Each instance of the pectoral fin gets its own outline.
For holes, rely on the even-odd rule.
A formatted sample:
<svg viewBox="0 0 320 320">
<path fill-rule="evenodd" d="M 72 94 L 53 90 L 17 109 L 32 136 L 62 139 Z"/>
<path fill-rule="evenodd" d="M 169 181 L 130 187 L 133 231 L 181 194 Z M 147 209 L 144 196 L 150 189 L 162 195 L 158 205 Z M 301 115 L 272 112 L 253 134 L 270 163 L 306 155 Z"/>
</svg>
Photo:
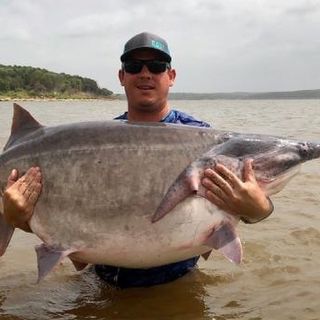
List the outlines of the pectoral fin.
<svg viewBox="0 0 320 320">
<path fill-rule="evenodd" d="M 38 263 L 38 281 L 36 282 L 39 282 L 56 266 L 67 256 L 72 253 L 76 252 L 78 250 L 72 249 L 65 249 L 54 247 L 49 246 L 45 244 L 41 244 L 41 245 L 35 247 L 36 250 Z"/>
<path fill-rule="evenodd" d="M 167 214 L 179 203 L 185 199 L 192 194 L 195 194 L 198 190 L 200 181 L 199 172 L 191 167 L 188 167 L 183 171 L 172 185 L 171 185 L 156 211 L 152 217 L 152 222 L 156 222 L 162 218 Z"/>
<path fill-rule="evenodd" d="M 222 164 L 234 172 L 241 172 L 241 168 L 243 165 L 243 161 L 237 152 L 238 149 L 234 150 L 234 144 L 228 142 L 228 141 L 212 147 L 210 150 L 194 161 L 187 167 L 183 171 L 169 188 L 166 194 L 152 217 L 152 222 L 158 221 L 171 211 L 177 204 L 192 194 L 196 194 L 205 198 L 206 198 L 203 188 L 199 188 L 201 178 L 205 169 L 215 167 L 218 162 Z M 231 137 L 228 135 L 224 137 L 228 140 Z"/>
</svg>

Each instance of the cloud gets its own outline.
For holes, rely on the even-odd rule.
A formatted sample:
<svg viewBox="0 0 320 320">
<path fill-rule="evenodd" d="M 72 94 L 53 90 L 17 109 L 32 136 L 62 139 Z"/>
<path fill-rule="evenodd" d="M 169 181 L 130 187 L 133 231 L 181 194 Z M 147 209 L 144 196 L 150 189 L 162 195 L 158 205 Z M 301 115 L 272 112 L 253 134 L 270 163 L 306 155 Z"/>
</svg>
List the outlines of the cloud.
<svg viewBox="0 0 320 320">
<path fill-rule="evenodd" d="M 320 10 L 320 3 L 317 1 L 306 1 L 302 3 L 295 4 L 285 10 L 285 13 L 291 15 L 299 17 L 304 17 L 318 14 Z"/>
<path fill-rule="evenodd" d="M 233 0 L 143 0 L 139 1 L 125 0 L 90 0 L 43 0 L 39 1 L 27 0 L 0 0 L 0 64 L 20 64 L 42 67 L 53 71 L 69 73 L 92 77 L 101 85 L 118 92 L 122 90 L 118 82 L 117 73 L 120 64 L 119 59 L 124 43 L 132 36 L 143 31 L 150 31 L 167 39 L 173 56 L 173 63 L 177 70 L 177 81 L 173 89 L 179 91 L 211 92 L 222 91 L 247 91 L 286 90 L 316 88 L 320 86 L 320 67 L 318 62 L 320 23 L 319 1 L 308 0 L 245 0 L 241 1 Z"/>
</svg>

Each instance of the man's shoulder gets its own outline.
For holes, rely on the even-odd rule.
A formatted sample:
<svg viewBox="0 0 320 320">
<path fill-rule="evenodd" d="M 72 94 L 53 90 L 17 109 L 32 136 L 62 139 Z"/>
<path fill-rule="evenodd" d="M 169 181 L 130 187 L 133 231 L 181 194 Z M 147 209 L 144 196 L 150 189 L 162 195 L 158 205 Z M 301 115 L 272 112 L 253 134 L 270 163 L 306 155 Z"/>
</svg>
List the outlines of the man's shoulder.
<svg viewBox="0 0 320 320">
<path fill-rule="evenodd" d="M 114 120 L 128 120 L 128 112 L 127 111 L 122 114 L 114 118 Z"/>
<path fill-rule="evenodd" d="M 206 121 L 199 120 L 188 114 L 184 112 L 177 110 L 171 110 L 169 113 L 162 121 L 168 123 L 172 123 L 188 125 L 200 127 L 210 127 L 210 123 L 209 125 Z"/>
</svg>

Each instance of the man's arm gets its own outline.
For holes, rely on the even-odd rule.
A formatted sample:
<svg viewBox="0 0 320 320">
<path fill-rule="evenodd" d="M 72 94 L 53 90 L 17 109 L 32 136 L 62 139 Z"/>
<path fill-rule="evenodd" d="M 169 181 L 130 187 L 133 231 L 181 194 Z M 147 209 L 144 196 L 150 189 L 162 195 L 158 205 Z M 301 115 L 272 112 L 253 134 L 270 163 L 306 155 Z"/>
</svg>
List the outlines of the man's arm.
<svg viewBox="0 0 320 320">
<path fill-rule="evenodd" d="M 28 222 L 33 214 L 34 208 L 41 192 L 42 185 L 41 182 L 41 172 L 39 167 L 31 167 L 20 179 L 18 171 L 14 169 L 9 176 L 6 189 L 3 196 L 3 212 L 5 220 L 11 225 L 27 232 L 32 232 L 29 226 Z"/>
<path fill-rule="evenodd" d="M 256 180 L 252 166 L 252 160 L 247 160 L 244 167 L 243 177 L 243 181 L 222 165 L 218 164 L 214 170 L 209 169 L 205 170 L 204 177 L 202 181 L 203 186 L 207 189 L 206 194 L 207 199 L 223 210 L 239 217 L 246 223 L 254 223 L 262 220 L 269 216 L 273 211 L 273 205 L 271 201 L 260 187 Z"/>
</svg>

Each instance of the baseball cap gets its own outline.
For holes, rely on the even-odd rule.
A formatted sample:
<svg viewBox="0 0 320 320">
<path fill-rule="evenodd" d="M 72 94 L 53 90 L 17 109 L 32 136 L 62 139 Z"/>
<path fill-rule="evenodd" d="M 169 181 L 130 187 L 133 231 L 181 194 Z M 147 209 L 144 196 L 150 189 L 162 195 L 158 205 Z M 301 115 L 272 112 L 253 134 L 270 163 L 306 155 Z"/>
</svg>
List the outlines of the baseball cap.
<svg viewBox="0 0 320 320">
<path fill-rule="evenodd" d="M 123 53 L 120 58 L 122 62 L 124 62 L 132 52 L 138 49 L 147 48 L 149 48 L 157 51 L 160 52 L 164 59 L 166 61 L 170 63 L 171 62 L 171 58 L 170 53 L 167 42 L 163 39 L 157 35 L 146 32 L 145 32 L 138 34 L 133 37 L 126 42 Z"/>
</svg>

